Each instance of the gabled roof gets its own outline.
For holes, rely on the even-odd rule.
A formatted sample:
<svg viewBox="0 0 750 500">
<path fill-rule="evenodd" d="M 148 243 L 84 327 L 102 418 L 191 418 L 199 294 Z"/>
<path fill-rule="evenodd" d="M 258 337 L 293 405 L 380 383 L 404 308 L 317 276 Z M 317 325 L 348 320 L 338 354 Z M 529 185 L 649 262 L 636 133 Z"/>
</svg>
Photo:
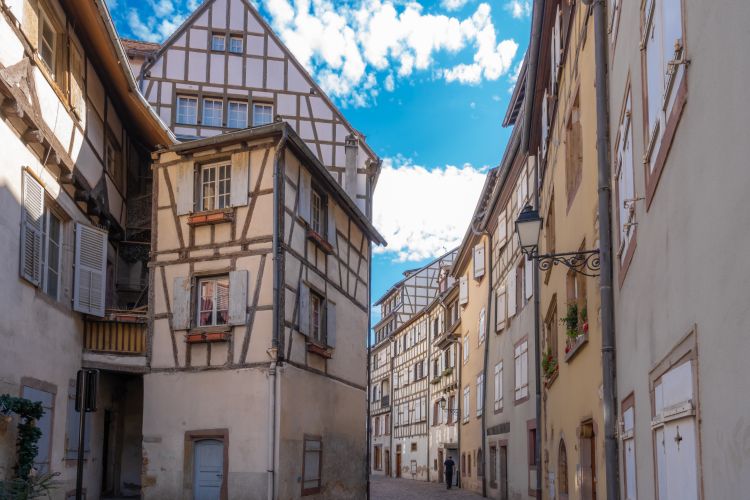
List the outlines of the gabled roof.
<svg viewBox="0 0 750 500">
<path fill-rule="evenodd" d="M 156 43 L 130 39 L 124 38 L 119 39 L 127 53 L 135 52 L 140 53 L 146 55 L 156 52 L 160 48 L 160 44 Z"/>
<path fill-rule="evenodd" d="M 156 152 L 157 155 L 164 152 L 171 151 L 182 154 L 208 149 L 219 148 L 225 145 L 276 135 L 285 135 L 288 140 L 287 145 L 303 160 L 316 178 L 346 212 L 355 219 L 360 228 L 377 244 L 386 245 L 387 243 L 383 237 L 341 187 L 333 178 L 326 168 L 287 122 L 279 121 L 271 124 L 243 129 L 207 138 L 199 139 L 177 144 L 165 149 Z"/>
<path fill-rule="evenodd" d="M 390 287 L 377 301 L 373 303 L 373 307 L 379 305 L 403 284 L 407 280 L 411 277 L 423 270 L 428 268 L 436 262 L 440 261 L 450 254 L 456 251 L 458 249 L 453 249 L 436 258 L 420 268 L 404 272 L 405 277 Z"/>
<path fill-rule="evenodd" d="M 290 51 L 253 4 L 244 0 L 226 0 L 227 2 L 238 1 L 244 4 L 246 8 L 250 10 L 264 29 L 281 50 L 285 52 L 289 58 L 291 63 L 295 65 L 302 75 L 306 76 L 309 80 L 316 94 L 324 100 L 324 101 L 339 118 L 345 126 L 357 134 L 362 138 L 361 144 L 369 156 L 374 160 L 379 160 L 379 158 L 364 140 L 365 136 L 358 131 L 344 116 L 337 107 L 320 87 L 315 80 Z M 168 39 L 163 42 L 161 46 L 154 55 L 153 60 L 144 65 L 144 73 L 150 68 L 163 53 L 168 48 L 186 31 L 211 4 L 215 3 L 216 0 L 204 0 L 202 4 L 194 11 L 190 14 L 180 26 Z"/>
</svg>

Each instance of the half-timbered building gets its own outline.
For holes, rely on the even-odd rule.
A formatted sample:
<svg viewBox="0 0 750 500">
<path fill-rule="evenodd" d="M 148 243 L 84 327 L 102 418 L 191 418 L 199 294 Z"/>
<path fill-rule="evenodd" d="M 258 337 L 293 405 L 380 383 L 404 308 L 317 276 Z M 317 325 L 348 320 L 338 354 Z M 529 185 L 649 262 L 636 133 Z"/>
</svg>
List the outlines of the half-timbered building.
<svg viewBox="0 0 750 500">
<path fill-rule="evenodd" d="M 287 122 L 366 215 L 371 216 L 371 201 L 381 162 L 366 143 L 364 136 L 351 125 L 281 41 L 251 3 L 244 0 L 207 0 L 201 4 L 183 24 L 141 65 L 139 76 L 141 90 L 160 117 L 182 139 L 209 137 L 236 129 L 267 124 L 279 120 Z"/>
<path fill-rule="evenodd" d="M 313 493 L 319 498 L 362 498 L 365 494 L 366 361 L 371 243 L 385 243 L 367 218 L 288 123 L 280 122 L 176 145 L 155 154 L 154 175 L 155 210 L 152 252 L 148 358 L 151 369 L 144 382 L 144 498 L 198 497 L 211 491 L 223 498 L 296 498 Z"/>
<path fill-rule="evenodd" d="M 392 476 L 391 431 L 391 413 L 393 345 L 392 341 L 385 341 L 373 348 L 370 354 L 371 371 L 370 386 L 371 397 L 370 402 L 370 411 L 371 449 L 370 453 L 371 467 L 371 474 Z"/>
<path fill-rule="evenodd" d="M 4 161 L 0 174 L 0 225 L 3 229 L 0 257 L 3 280 L 0 309 L 4 321 L 0 327 L 0 392 L 42 403 L 44 414 L 35 424 L 41 433 L 34 465 L 38 476 L 59 472 L 53 498 L 69 498 L 75 486 L 79 415 L 74 404 L 76 371 L 83 366 L 101 369 L 97 410 L 86 417 L 83 486 L 87 498 L 138 494 L 141 482 L 141 428 L 142 372 L 146 367 L 145 289 L 150 233 L 151 185 L 149 171 L 149 151 L 175 141 L 139 93 L 103 0 L 4 0 L 0 6 L 0 140 Z M 0 482 L 13 478 L 16 461 L 16 420 L 8 421 L 0 422 Z"/>
</svg>

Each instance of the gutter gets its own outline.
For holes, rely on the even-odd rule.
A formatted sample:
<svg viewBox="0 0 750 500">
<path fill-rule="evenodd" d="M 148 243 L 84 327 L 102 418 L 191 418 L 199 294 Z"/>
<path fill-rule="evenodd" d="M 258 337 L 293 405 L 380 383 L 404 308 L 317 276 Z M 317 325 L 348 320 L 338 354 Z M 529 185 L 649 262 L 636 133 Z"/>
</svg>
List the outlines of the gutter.
<svg viewBox="0 0 750 500">
<path fill-rule="evenodd" d="M 605 449 L 606 499 L 617 500 L 619 496 L 619 461 L 617 435 L 616 355 L 615 329 L 614 324 L 613 275 L 611 197 L 611 167 L 609 157 L 609 120 L 607 66 L 608 41 L 606 12 L 603 0 L 595 0 L 590 8 L 593 12 L 594 24 L 596 108 L 597 132 L 598 196 L 599 239 L 601 272 L 600 277 L 600 290 L 602 333 L 602 354 Z M 585 0 L 584 3 L 591 4 L 592 0 Z"/>
<path fill-rule="evenodd" d="M 273 219 L 274 230 L 273 237 L 273 252 L 274 264 L 273 269 L 274 279 L 273 283 L 274 305 L 272 336 L 272 346 L 268 353 L 271 360 L 269 367 L 269 402 L 268 415 L 271 431 L 268 436 L 267 473 L 267 500 L 274 500 L 276 496 L 276 477 L 275 472 L 277 440 L 277 387 L 276 370 L 278 365 L 283 363 L 283 352 L 279 352 L 281 329 L 284 312 L 283 289 L 283 275 L 284 271 L 283 250 L 280 241 L 284 226 L 283 207 L 284 198 L 283 193 L 284 186 L 282 173 L 283 167 L 283 155 L 286 149 L 287 135 L 287 129 L 283 127 L 281 138 L 277 144 L 274 160 L 274 181 L 273 202 L 274 206 Z"/>
<path fill-rule="evenodd" d="M 531 132 L 531 121 L 530 119 L 533 115 L 537 69 L 540 49 L 540 42 L 541 36 L 543 15 L 545 8 L 545 0 L 535 0 L 534 4 L 532 26 L 530 45 L 528 55 L 529 55 L 525 97 L 526 103 L 524 112 L 525 116 L 525 121 L 523 125 L 523 130 L 522 149 L 528 152 Z"/>
</svg>

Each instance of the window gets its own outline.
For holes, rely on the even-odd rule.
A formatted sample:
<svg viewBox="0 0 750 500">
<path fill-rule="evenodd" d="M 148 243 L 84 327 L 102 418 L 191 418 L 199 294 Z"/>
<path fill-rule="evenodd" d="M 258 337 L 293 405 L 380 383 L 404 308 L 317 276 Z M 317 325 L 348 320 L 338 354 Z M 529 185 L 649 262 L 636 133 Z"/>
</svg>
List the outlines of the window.
<svg viewBox="0 0 750 500">
<path fill-rule="evenodd" d="M 686 498 L 699 498 L 698 466 L 697 455 L 698 428 L 696 422 L 696 406 L 694 359 L 689 359 L 669 369 L 659 377 L 653 380 L 652 411 L 653 444 L 656 456 L 655 460 L 658 500 L 674 500 Z"/>
<path fill-rule="evenodd" d="M 477 476 L 479 477 L 483 477 L 484 475 L 484 458 L 482 450 L 482 448 L 479 448 L 477 452 L 476 462 L 477 472 Z"/>
<path fill-rule="evenodd" d="M 580 112 L 579 97 L 577 94 L 568 117 L 566 129 L 566 155 L 565 172 L 567 203 L 567 207 L 570 207 L 581 182 L 582 176 L 583 147 L 582 142 L 582 128 L 580 118 Z"/>
<path fill-rule="evenodd" d="M 543 374 L 548 378 L 552 376 L 557 370 L 558 365 L 557 361 L 558 357 L 558 329 L 557 300 L 556 295 L 553 295 L 544 323 L 544 354 L 542 362 Z"/>
<path fill-rule="evenodd" d="M 561 439 L 559 447 L 558 458 L 558 479 L 557 477 L 558 490 L 561 500 L 567 500 L 568 496 L 568 475 L 567 456 L 566 447 L 564 441 Z"/>
<path fill-rule="evenodd" d="M 525 302 L 524 298 L 525 294 L 524 288 L 525 284 L 525 258 L 521 258 L 516 269 L 515 278 L 515 286 L 514 290 L 515 296 L 515 302 L 517 310 L 518 311 L 524 306 Z"/>
<path fill-rule="evenodd" d="M 471 477 L 471 452 L 467 454 L 467 476 Z"/>
<path fill-rule="evenodd" d="M 374 447 L 373 469 L 376 470 L 382 470 L 381 459 L 381 453 L 382 445 L 378 445 Z"/>
<path fill-rule="evenodd" d="M 626 256 L 630 241 L 634 233 L 635 221 L 634 167 L 632 144 L 631 115 L 631 105 L 630 88 L 626 95 L 619 127 L 615 144 L 615 174 L 617 189 L 617 218 L 619 232 L 618 253 L 621 265 Z"/>
<path fill-rule="evenodd" d="M 470 414 L 470 407 L 469 409 L 470 401 L 470 387 L 464 387 L 463 398 L 463 416 L 464 422 L 468 421 Z"/>
<path fill-rule="evenodd" d="M 326 334 L 325 301 L 324 297 L 313 291 L 310 291 L 310 335 L 314 341 L 321 343 L 326 343 Z"/>
<path fill-rule="evenodd" d="M 467 364 L 469 359 L 469 345 L 468 332 L 463 338 L 463 344 L 462 348 L 463 352 L 463 360 L 464 364 Z"/>
<path fill-rule="evenodd" d="M 452 424 L 453 420 L 454 408 L 456 408 L 456 397 L 455 395 L 451 395 L 448 399 L 448 406 L 447 419 L 446 423 L 448 424 Z"/>
<path fill-rule="evenodd" d="M 225 51 L 226 37 L 224 33 L 212 33 L 211 44 L 211 50 L 216 51 Z"/>
<path fill-rule="evenodd" d="M 48 14 L 44 9 L 40 8 L 39 13 L 38 28 L 39 26 L 38 43 L 39 43 L 38 50 L 39 56 L 49 72 L 51 76 L 55 77 L 58 41 L 59 35 L 58 30 Z"/>
<path fill-rule="evenodd" d="M 123 160 L 121 148 L 118 142 L 111 131 L 108 131 L 106 135 L 105 158 L 105 163 L 107 172 L 115 184 L 119 189 L 123 189 L 124 185 L 124 175 Z"/>
<path fill-rule="evenodd" d="M 417 450 L 417 444 L 416 442 L 412 442 L 410 446 L 410 451 L 412 452 L 416 452 Z"/>
<path fill-rule="evenodd" d="M 517 403 L 528 398 L 528 340 L 526 339 L 517 344 L 514 349 L 515 371 L 515 399 Z"/>
<path fill-rule="evenodd" d="M 222 277 L 202 278 L 198 280 L 198 313 L 197 322 L 199 327 L 206 327 L 224 325 L 228 324 L 229 286 L 229 280 L 227 275 Z"/>
<path fill-rule="evenodd" d="M 43 241 L 42 246 L 42 290 L 50 297 L 56 300 L 58 299 L 60 284 L 62 250 L 62 223 L 59 217 L 52 212 L 47 208 L 45 208 Z"/>
<path fill-rule="evenodd" d="M 222 127 L 223 105 L 222 99 L 204 98 L 203 103 L 202 124 L 206 126 Z"/>
<path fill-rule="evenodd" d="M 667 121 L 672 115 L 672 110 L 677 100 L 677 94 L 684 75 L 686 56 L 684 52 L 684 42 L 682 22 L 682 0 L 648 0 L 643 3 L 641 18 L 642 38 L 641 42 L 645 83 L 644 106 L 647 127 L 645 140 L 646 148 L 645 160 L 649 163 L 649 171 L 656 169 L 656 145 L 661 143 L 668 128 Z"/>
<path fill-rule="evenodd" d="M 178 124 L 195 125 L 197 124 L 197 98 L 193 97 L 178 96 L 177 100 L 176 121 Z"/>
<path fill-rule="evenodd" d="M 390 435 L 390 416 L 391 415 L 387 414 L 384 417 L 384 434 L 386 435 Z"/>
<path fill-rule="evenodd" d="M 70 105 L 79 118 L 83 118 L 84 106 L 84 75 L 85 69 L 84 58 L 81 49 L 71 40 L 69 44 L 70 96 Z"/>
<path fill-rule="evenodd" d="M 319 493 L 321 489 L 321 466 L 322 446 L 321 437 L 304 436 L 303 461 L 303 473 L 302 490 L 301 494 L 304 496 Z"/>
<path fill-rule="evenodd" d="M 476 392 L 477 390 L 476 399 L 476 413 L 477 417 L 481 416 L 483 411 L 483 404 L 484 382 L 484 375 L 480 373 L 476 380 Z"/>
<path fill-rule="evenodd" d="M 636 483 L 636 461 L 634 431 L 634 395 L 632 394 L 622 402 L 622 433 L 621 435 L 624 460 L 624 486 L 625 500 L 634 500 L 637 498 Z"/>
<path fill-rule="evenodd" d="M 311 196 L 311 229 L 322 236 L 326 234 L 326 227 L 327 209 L 325 197 L 317 190 L 313 189 Z"/>
<path fill-rule="evenodd" d="M 221 209 L 229 207 L 230 203 L 231 164 L 213 164 L 201 166 L 201 211 Z"/>
<path fill-rule="evenodd" d="M 243 53 L 243 37 L 240 35 L 231 35 L 229 41 L 229 52 L 236 53 Z"/>
<path fill-rule="evenodd" d="M 375 436 L 378 436 L 379 435 L 380 425 L 380 417 L 378 416 L 376 416 L 374 420 L 373 428 L 373 432 Z"/>
<path fill-rule="evenodd" d="M 21 396 L 32 401 L 41 403 L 43 408 L 44 413 L 40 419 L 36 421 L 35 427 L 41 431 L 41 436 L 37 444 L 38 452 L 34 461 L 34 466 L 39 474 L 50 473 L 50 459 L 52 444 L 51 440 L 53 427 L 55 395 L 52 389 L 45 390 L 38 387 L 39 384 L 29 382 L 29 385 L 23 385 Z"/>
<path fill-rule="evenodd" d="M 501 361 L 495 365 L 494 370 L 494 411 L 501 411 L 503 407 L 503 362 Z"/>
<path fill-rule="evenodd" d="M 537 459 L 536 450 L 537 452 L 537 431 L 535 422 L 533 419 L 527 422 L 527 452 L 528 462 L 529 478 L 536 471 Z M 529 484 L 529 495 L 534 497 L 533 493 L 535 489 L 532 484 Z"/>
<path fill-rule="evenodd" d="M 465 453 L 462 453 L 461 456 L 461 474 L 462 476 L 466 476 L 466 457 Z"/>
<path fill-rule="evenodd" d="M 227 126 L 230 128 L 247 128 L 248 110 L 248 105 L 246 102 L 232 101 L 228 101 L 228 109 Z"/>
<path fill-rule="evenodd" d="M 273 107 L 271 104 L 255 103 L 253 106 L 253 126 L 259 126 L 268 124 L 272 123 L 273 119 Z"/>
<path fill-rule="evenodd" d="M 563 321 L 567 328 L 566 335 L 566 353 L 570 351 L 575 345 L 580 337 L 587 333 L 588 329 L 586 277 L 571 270 L 567 274 L 567 297 L 568 309 L 565 317 Z"/>
</svg>

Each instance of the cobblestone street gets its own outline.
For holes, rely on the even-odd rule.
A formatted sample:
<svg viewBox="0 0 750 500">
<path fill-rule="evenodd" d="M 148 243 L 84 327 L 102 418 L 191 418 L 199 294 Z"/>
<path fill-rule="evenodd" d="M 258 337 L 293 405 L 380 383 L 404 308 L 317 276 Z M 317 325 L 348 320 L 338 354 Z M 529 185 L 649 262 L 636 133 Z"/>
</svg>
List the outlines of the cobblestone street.
<svg viewBox="0 0 750 500">
<path fill-rule="evenodd" d="M 446 489 L 445 484 L 420 481 L 416 481 L 408 479 L 397 479 L 380 476 L 371 476 L 371 500 L 435 500 L 458 499 L 467 500 L 480 498 L 481 496 L 474 493 L 459 489 L 454 487 L 450 490 Z"/>
</svg>

